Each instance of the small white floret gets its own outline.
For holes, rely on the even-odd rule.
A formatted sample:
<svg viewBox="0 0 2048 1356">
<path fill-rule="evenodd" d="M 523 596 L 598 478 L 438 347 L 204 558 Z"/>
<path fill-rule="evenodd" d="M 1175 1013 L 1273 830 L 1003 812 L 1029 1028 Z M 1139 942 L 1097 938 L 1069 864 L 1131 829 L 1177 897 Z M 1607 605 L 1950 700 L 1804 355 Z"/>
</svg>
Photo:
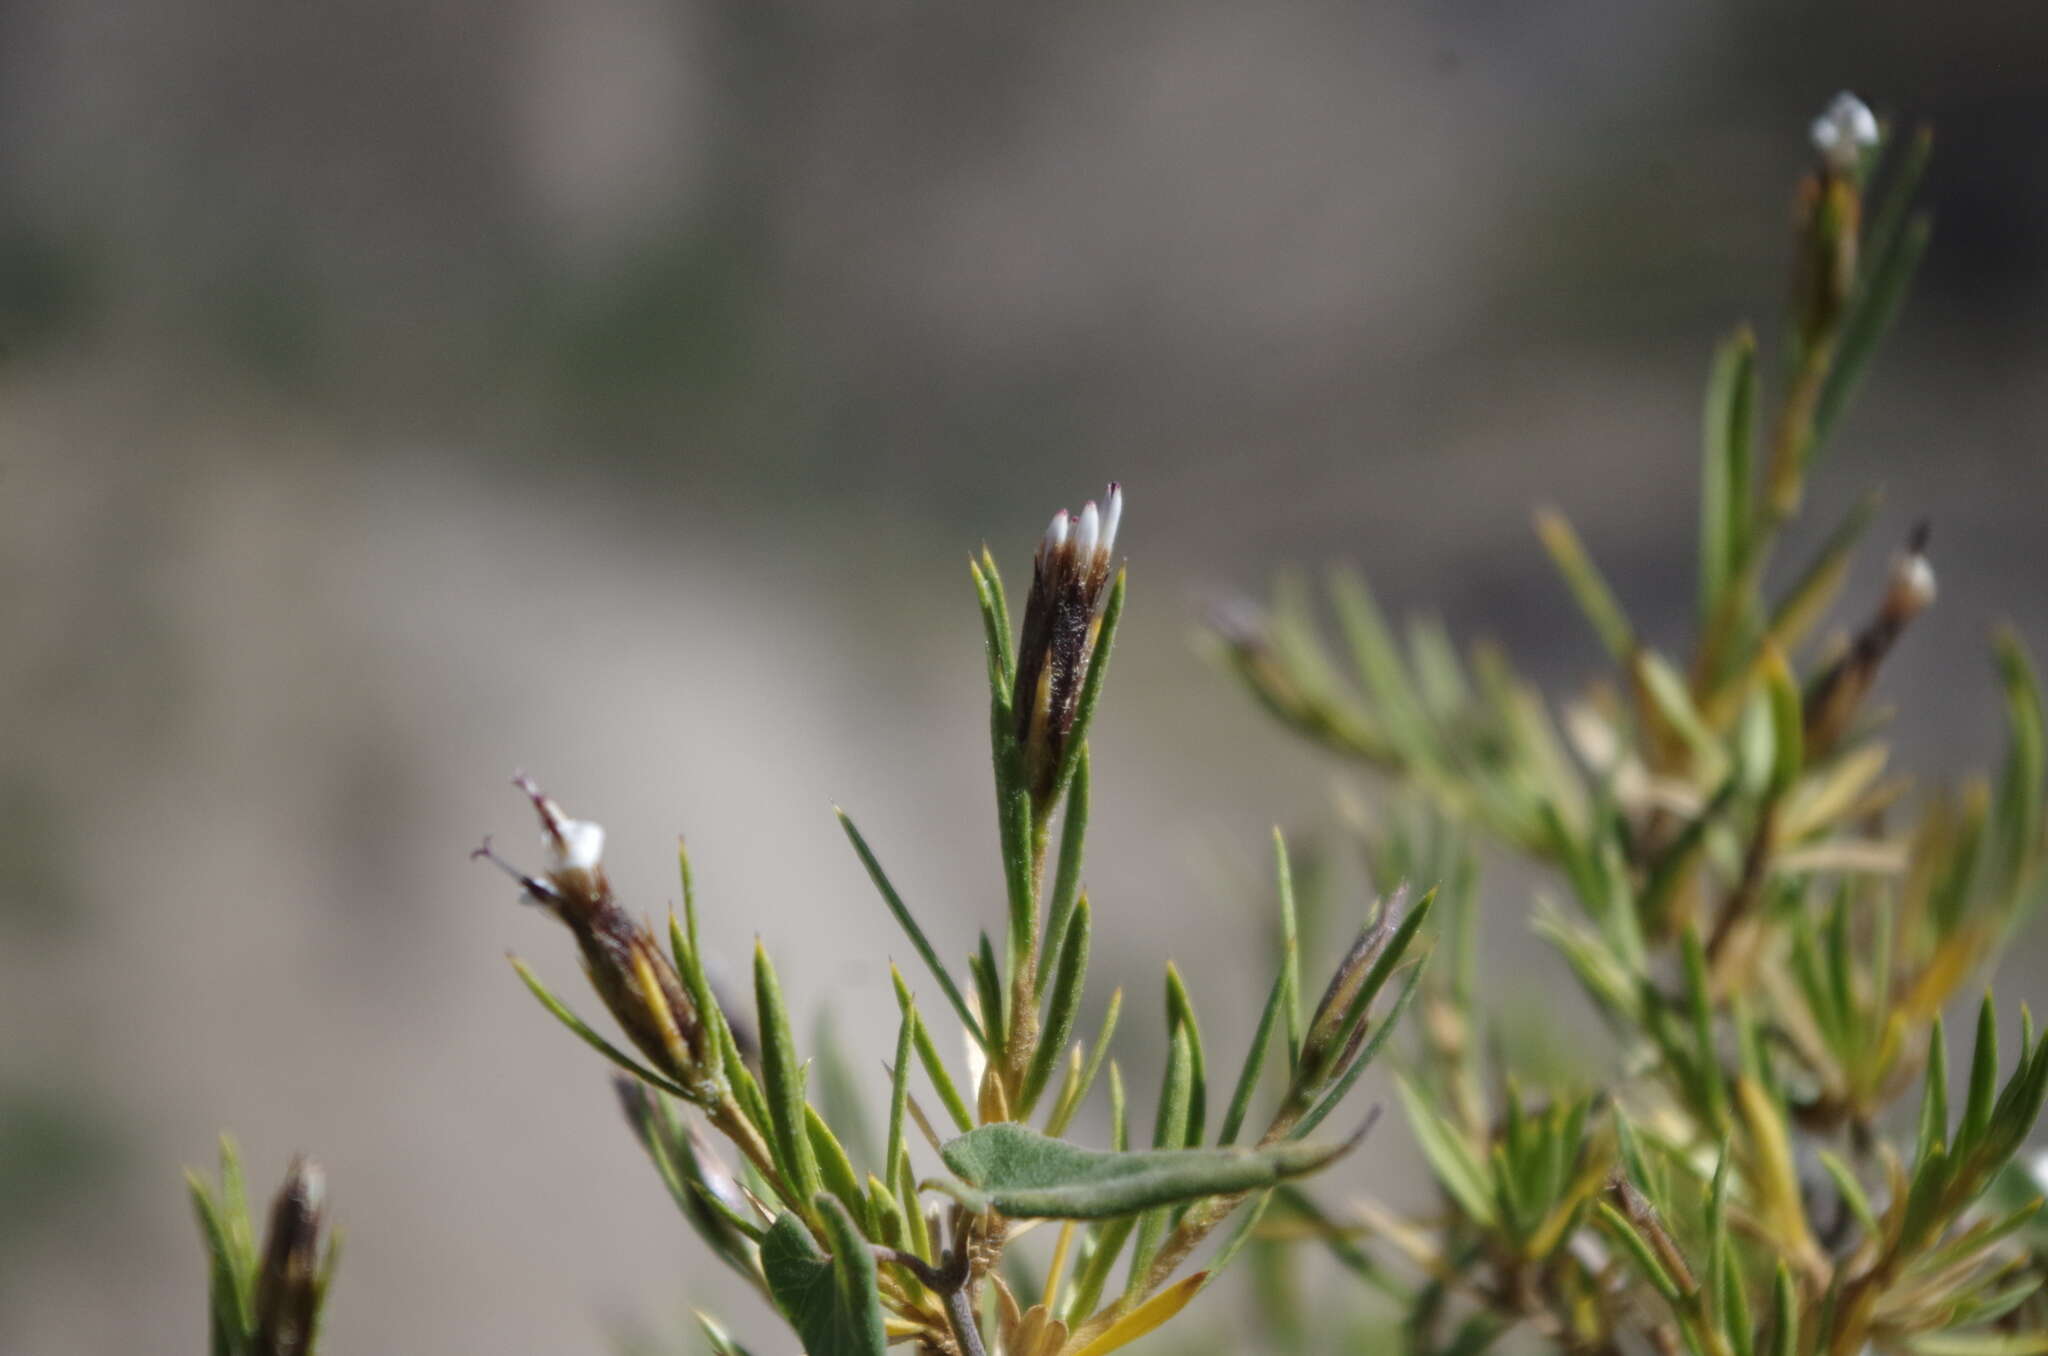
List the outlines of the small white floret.
<svg viewBox="0 0 2048 1356">
<path fill-rule="evenodd" d="M 1069 513 L 1064 509 L 1060 509 L 1053 517 L 1045 535 L 1042 549 L 1048 553 L 1056 553 L 1064 547 L 1068 539 L 1070 523 Z"/>
<path fill-rule="evenodd" d="M 561 818 L 553 825 L 559 842 L 551 841 L 549 845 L 555 859 L 555 870 L 591 870 L 599 865 L 605 839 L 605 829 L 595 822 Z"/>
<path fill-rule="evenodd" d="M 1851 92 L 1845 91 L 1838 94 L 1811 126 L 1810 135 L 1813 145 L 1831 169 L 1840 174 L 1850 173 L 1856 168 L 1864 152 L 1877 145 L 1880 133 L 1876 117 L 1865 103 Z"/>
<path fill-rule="evenodd" d="M 1900 557 L 1893 570 L 1893 587 L 1915 611 L 1923 610 L 1935 601 L 1937 588 L 1935 574 L 1926 556 L 1917 551 Z"/>
<path fill-rule="evenodd" d="M 1123 504 L 1123 498 L 1119 482 L 1111 482 L 1108 488 L 1101 524 L 1100 549 L 1105 555 L 1113 555 Z"/>
<path fill-rule="evenodd" d="M 1073 537 L 1075 554 L 1084 569 L 1091 562 L 1096 549 L 1100 531 L 1100 517 L 1096 504 L 1090 500 L 1085 506 L 1078 518 Z"/>
</svg>

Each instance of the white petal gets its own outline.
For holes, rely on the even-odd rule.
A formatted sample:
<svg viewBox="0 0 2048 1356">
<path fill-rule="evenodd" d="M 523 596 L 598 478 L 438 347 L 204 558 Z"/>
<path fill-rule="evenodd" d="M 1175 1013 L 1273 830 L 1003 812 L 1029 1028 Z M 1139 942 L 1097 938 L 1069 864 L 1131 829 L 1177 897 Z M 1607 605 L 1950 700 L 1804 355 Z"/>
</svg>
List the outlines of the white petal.
<svg viewBox="0 0 2048 1356">
<path fill-rule="evenodd" d="M 1106 555 L 1113 554 L 1123 506 L 1123 498 L 1120 484 L 1112 481 L 1108 487 L 1105 509 L 1103 513 L 1100 540 L 1100 550 Z"/>
<path fill-rule="evenodd" d="M 1062 508 L 1053 517 L 1045 535 L 1043 549 L 1049 552 L 1055 552 L 1064 546 L 1068 538 L 1070 522 L 1068 512 Z"/>
<path fill-rule="evenodd" d="M 1843 91 L 1837 95 L 1827 108 L 1812 124 L 1810 134 L 1814 147 L 1834 170 L 1841 174 L 1853 170 L 1864 151 L 1877 144 L 1879 133 L 1878 122 L 1869 107 L 1853 93 Z"/>
<path fill-rule="evenodd" d="M 1096 504 L 1091 501 L 1084 506 L 1074 533 L 1074 549 L 1081 568 L 1085 569 L 1094 556 L 1100 532 L 1100 518 Z"/>
<path fill-rule="evenodd" d="M 576 869 L 589 870 L 599 865 L 605 839 L 605 829 L 595 822 L 565 819 L 559 821 L 557 828 L 562 841 L 555 865 L 557 870 Z"/>
</svg>

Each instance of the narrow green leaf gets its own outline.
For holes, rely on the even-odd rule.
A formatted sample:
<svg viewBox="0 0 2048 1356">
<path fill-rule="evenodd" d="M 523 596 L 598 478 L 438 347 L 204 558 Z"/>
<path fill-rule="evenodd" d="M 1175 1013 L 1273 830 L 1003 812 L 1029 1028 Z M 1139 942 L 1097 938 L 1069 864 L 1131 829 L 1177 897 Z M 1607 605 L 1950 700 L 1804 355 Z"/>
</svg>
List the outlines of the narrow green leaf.
<svg viewBox="0 0 2048 1356">
<path fill-rule="evenodd" d="M 1012 685 L 1014 681 L 1014 655 L 1000 579 L 984 546 L 984 560 L 980 561 L 970 558 L 970 574 L 976 590 L 978 604 L 984 625 L 985 641 L 992 704 L 998 712 L 1006 715 L 1010 709 Z"/>
<path fill-rule="evenodd" d="M 683 1088 L 612 1045 L 580 1018 L 549 990 L 523 960 L 513 956 L 508 957 L 519 976 L 540 1003 L 569 1030 L 612 1062 L 649 1084 L 687 1100 L 689 1095 Z"/>
<path fill-rule="evenodd" d="M 1266 1212 L 1275 1192 L 1267 1190 L 1258 1193 L 1235 1211 L 1236 1219 L 1208 1265 L 1206 1274 L 1211 1281 L 1224 1270 L 1251 1239 L 1254 1231 Z M 1209 1283 L 1205 1279 L 1203 1288 Z"/>
<path fill-rule="evenodd" d="M 1187 1035 L 1190 1054 L 1188 1099 L 1184 1135 L 1180 1142 L 1183 1147 L 1199 1147 L 1204 1138 L 1207 1106 L 1206 1066 L 1204 1050 L 1196 1015 L 1184 982 L 1175 965 L 1169 960 L 1166 969 L 1166 1009 L 1168 1030 L 1183 1030 Z"/>
<path fill-rule="evenodd" d="M 990 1045 L 981 1027 L 970 1011 L 958 987 L 940 960 L 920 927 L 905 906 L 860 832 L 844 811 L 835 809 L 840 823 L 890 912 L 907 936 L 973 1039 L 986 1051 Z"/>
<path fill-rule="evenodd" d="M 1367 1039 L 1349 1065 L 1324 1096 L 1289 1133 L 1289 1138 L 1299 1139 L 1313 1132 L 1343 1100 L 1362 1074 L 1371 1064 L 1399 1023 L 1418 991 L 1426 963 L 1418 961 L 1377 1029 Z"/>
<path fill-rule="evenodd" d="M 2001 778 L 1996 810 L 2000 887 L 2006 896 L 2002 902 L 2008 910 L 2024 902 L 2023 891 L 2037 864 L 2042 834 L 2044 765 L 2048 765 L 2048 742 L 2038 681 L 2026 649 L 2014 631 L 2003 627 L 1996 638 L 1995 655 L 2005 694 L 2010 745 Z"/>
<path fill-rule="evenodd" d="M 1881 1235 L 1876 1214 L 1866 1193 L 1850 1167 L 1830 1150 L 1821 1147 L 1818 1151 L 1819 1161 L 1834 1183 L 1841 1200 L 1854 1216 L 1867 1238 L 1875 1238 Z"/>
<path fill-rule="evenodd" d="M 1487 1171 L 1459 1132 L 1434 1110 L 1408 1079 L 1397 1074 L 1395 1083 L 1415 1137 L 1438 1182 L 1471 1219 L 1485 1226 L 1497 1225 L 1498 1217 Z"/>
<path fill-rule="evenodd" d="M 1774 800 L 1784 795 L 1797 780 L 1804 762 L 1804 724 L 1803 703 L 1797 682 L 1782 653 L 1770 646 L 1764 653 L 1764 674 L 1769 704 L 1773 742 L 1773 761 L 1766 792 L 1768 798 Z"/>
<path fill-rule="evenodd" d="M 756 1001 L 762 1048 L 763 1091 L 766 1097 L 774 1139 L 785 1160 L 799 1201 L 808 1202 L 821 1191 L 822 1180 L 807 1129 L 807 1109 L 803 1076 L 779 982 L 764 946 L 757 941 L 754 964 Z"/>
<path fill-rule="evenodd" d="M 1249 1046 L 1218 1134 L 1218 1145 L 1233 1145 L 1242 1127 L 1263 1068 L 1273 1029 L 1287 997 L 1287 975 L 1284 967 L 1276 975 Z"/>
<path fill-rule="evenodd" d="M 1063 1304 L 1063 1311 L 1071 1325 L 1095 1310 L 1110 1274 L 1136 1226 L 1138 1216 L 1126 1215 L 1102 1221 L 1091 1235 L 1091 1246 L 1077 1271 L 1076 1281 Z"/>
<path fill-rule="evenodd" d="M 1054 884 L 1045 926 L 1046 945 L 1054 949 L 1038 971 L 1038 986 L 1042 993 L 1049 980 L 1049 971 L 1056 971 L 1061 963 L 1060 950 L 1066 943 L 1068 921 L 1079 897 L 1082 865 L 1090 806 L 1090 760 L 1085 746 L 1079 755 L 1065 806 Z"/>
<path fill-rule="evenodd" d="M 1424 703 L 1414 688 L 1403 657 L 1364 578 L 1352 569 L 1333 570 L 1330 579 L 1330 596 L 1356 669 L 1378 707 L 1378 714 L 1389 736 L 1409 759 L 1431 762 L 1430 724 Z"/>
<path fill-rule="evenodd" d="M 1695 1069 L 1699 1086 L 1697 1091 L 1717 1133 L 1724 1136 L 1732 1129 L 1724 1078 L 1714 1035 L 1712 1003 L 1704 949 L 1696 929 L 1687 928 L 1682 938 L 1683 960 L 1693 1027 Z"/>
<path fill-rule="evenodd" d="M 676 963 L 703 1022 L 714 1027 L 725 1021 L 704 965 L 699 938 L 693 872 L 686 845 L 679 836 L 677 843 L 679 873 L 684 907 L 684 927 L 679 929 L 673 911 L 669 917 L 670 939 Z M 707 1043 L 704 1059 L 704 1080 L 714 1085 L 722 1079 L 724 1062 L 722 1043 L 715 1039 Z"/>
<path fill-rule="evenodd" d="M 1795 648 L 1837 595 L 1856 548 L 1874 520 L 1882 499 L 1881 493 L 1873 489 L 1861 495 L 1807 563 L 1774 607 L 1767 633 L 1771 642 L 1784 652 Z"/>
<path fill-rule="evenodd" d="M 1727 1184 L 1730 1153 L 1728 1140 L 1723 1138 L 1709 1194 L 1706 1222 L 1707 1277 L 1703 1288 L 1709 1329 L 1716 1332 L 1725 1332 L 1727 1321 L 1724 1287 L 1726 1277 L 1728 1237 L 1727 1232 Z"/>
<path fill-rule="evenodd" d="M 900 1015 L 898 1036 L 891 1068 L 891 1089 L 883 1170 L 884 1174 L 893 1173 L 895 1163 L 904 1150 L 904 1125 L 908 1096 L 908 1066 L 912 1057 L 914 1025 L 916 1021 L 915 1008 L 913 1003 L 906 1006 Z"/>
<path fill-rule="evenodd" d="M 187 1170 L 186 1180 L 209 1257 L 209 1291 L 212 1349 L 223 1356 L 237 1356 L 253 1333 L 253 1276 L 238 1262 L 231 1228 L 218 1203 L 197 1173 Z"/>
<path fill-rule="evenodd" d="M 1005 1048 L 1009 1029 L 1007 1009 L 1009 991 L 1003 980 L 1003 971 L 998 965 L 993 945 L 987 933 L 979 935 L 978 951 L 969 957 L 970 974 L 975 983 L 977 1000 L 994 1044 L 993 1049 L 998 1052 Z"/>
<path fill-rule="evenodd" d="M 1682 1294 L 1676 1282 L 1658 1259 L 1654 1250 L 1626 1217 L 1610 1203 L 1603 1200 L 1595 1203 L 1596 1212 L 1612 1236 L 1622 1245 L 1646 1280 L 1669 1303 L 1676 1306 L 1682 1303 Z"/>
<path fill-rule="evenodd" d="M 1958 1155 L 1969 1153 L 1981 1144 L 1991 1124 L 1993 1104 L 1997 1093 L 1998 1064 L 1996 1014 L 1988 990 L 1980 1006 L 1968 1093 L 1963 1119 L 1956 1133 L 1955 1146 Z"/>
<path fill-rule="evenodd" d="M 905 1219 L 909 1229 L 909 1247 L 905 1250 L 928 1260 L 935 1258 L 931 1226 L 920 1204 L 917 1184 L 911 1166 L 910 1157 L 907 1151 L 900 1155 L 893 1170 L 896 1193 L 903 1207 Z"/>
<path fill-rule="evenodd" d="M 1333 1074 L 1366 1023 L 1371 1006 L 1395 968 L 1403 961 L 1422 925 L 1430 913 L 1439 891 L 1434 886 L 1422 895 L 1396 925 L 1392 934 L 1380 951 L 1351 1000 L 1338 1027 L 1336 1038 L 1322 1047 L 1323 1052 L 1315 1062 L 1322 1066 L 1311 1071 L 1312 1081 L 1319 1083 Z"/>
<path fill-rule="evenodd" d="M 1111 1145 L 1116 1152 L 1123 1152 L 1129 1149 L 1129 1130 L 1126 1112 L 1126 1095 L 1118 1063 L 1112 1059 L 1109 1064 L 1109 1095 L 1111 1115 Z"/>
<path fill-rule="evenodd" d="M 1634 671 L 1651 703 L 1666 726 L 1681 737 L 1707 778 L 1717 778 L 1726 765 L 1726 756 L 1720 739 L 1710 727 L 1706 717 L 1693 701 L 1687 682 L 1662 655 L 1646 648 L 1637 651 L 1633 660 Z"/>
<path fill-rule="evenodd" d="M 1723 1235 L 1720 1248 L 1720 1309 L 1723 1316 L 1723 1332 L 1731 1338 L 1735 1356 L 1753 1356 L 1755 1340 L 1751 1314 L 1732 1236 Z"/>
<path fill-rule="evenodd" d="M 972 1128 L 974 1121 L 931 1040 L 929 1032 L 916 1011 L 909 989 L 900 972 L 892 965 L 891 972 L 901 1012 L 911 1024 L 914 1044 L 928 1077 L 949 1115 L 963 1132 Z"/>
<path fill-rule="evenodd" d="M 1187 1135 L 1192 1120 L 1191 1105 L 1195 1058 L 1192 1033 L 1187 1025 L 1177 1019 L 1171 998 L 1173 970 L 1169 964 L 1168 1028 L 1173 1037 L 1155 1115 L 1153 1145 L 1155 1152 L 1188 1148 Z M 1141 1296 L 1147 1273 L 1170 1223 L 1171 1211 L 1163 1207 L 1150 1210 L 1139 1220 L 1128 1275 L 1126 1302 Z"/>
<path fill-rule="evenodd" d="M 1000 846 L 1007 910 L 1007 970 L 1000 972 L 989 966 L 989 975 L 1015 984 L 1018 969 L 1033 952 L 1038 915 L 1033 849 L 1044 826 L 1035 816 L 1050 812 L 1050 805 L 1035 808 L 1033 793 L 1025 775 L 1022 747 L 1006 723 L 992 727 L 992 756 Z M 1005 1032 L 995 1008 L 983 1009 L 990 1040 L 987 1049 L 991 1060 L 999 1060 Z"/>
<path fill-rule="evenodd" d="M 1865 259 L 1883 259 L 1894 251 L 1913 214 L 1913 203 L 1930 160 L 1933 140 L 1931 130 L 1923 125 L 1900 145 L 1897 138 L 1887 135 L 1882 149 L 1888 162 L 1886 181 L 1873 210 L 1866 213 L 1868 225 L 1862 245 Z"/>
<path fill-rule="evenodd" d="M 1122 989 L 1116 989 L 1112 994 L 1093 1048 L 1088 1058 L 1085 1069 L 1070 1098 L 1064 1098 L 1046 1124 L 1046 1133 L 1057 1136 L 1064 1132 L 1072 1117 L 1085 1101 L 1103 1065 L 1120 1016 Z"/>
<path fill-rule="evenodd" d="M 1700 614 L 1703 620 L 1716 616 L 1722 593 L 1746 556 L 1746 536 L 1750 514 L 1755 390 L 1755 337 L 1746 327 L 1723 342 L 1716 351 L 1709 378 L 1704 417 L 1704 444 L 1700 542 Z"/>
<path fill-rule="evenodd" d="M 1161 1091 L 1155 1113 L 1155 1124 L 1152 1142 L 1154 1150 L 1184 1147 L 1192 1082 L 1193 1057 L 1190 1033 L 1177 1023 L 1170 1027 L 1172 1039 L 1169 1057 L 1162 1078 Z"/>
<path fill-rule="evenodd" d="M 1044 1025 L 1025 1078 L 1019 1104 L 1011 1110 L 1018 1120 L 1029 1116 L 1071 1037 L 1084 986 L 1090 947 L 1090 910 L 1086 896 L 1081 897 L 1070 914 L 1057 951 L 1058 959 Z"/>
<path fill-rule="evenodd" d="M 807 1106 L 805 1123 L 810 1146 L 819 1166 L 821 1179 L 827 1191 L 841 1201 L 855 1218 L 872 1230 L 876 1223 L 867 1217 L 867 1200 L 862 1183 L 843 1144 L 815 1108 Z"/>
<path fill-rule="evenodd" d="M 982 548 L 979 563 L 993 607 L 1007 667 L 1014 671 L 1014 655 L 1011 640 L 1013 630 L 1004 586 L 993 556 L 985 543 Z"/>
<path fill-rule="evenodd" d="M 1281 830 L 1276 826 L 1273 831 L 1276 883 L 1281 926 L 1281 977 L 1283 988 L 1280 1009 L 1284 1017 L 1289 1073 L 1294 1072 L 1300 1060 L 1304 1032 L 1301 1002 L 1300 953 L 1295 893 L 1289 853 Z"/>
<path fill-rule="evenodd" d="M 1910 287 L 1931 236 L 1931 222 L 1925 214 L 1911 217 L 1892 245 L 1873 257 L 1844 322 L 1830 369 L 1816 403 L 1809 459 L 1816 459 L 1854 395 L 1878 345 L 1890 327 Z"/>
<path fill-rule="evenodd" d="M 1045 1136 L 1025 1126 L 1008 1122 L 983 1126 L 943 1146 L 941 1154 L 949 1169 L 990 1207 L 1012 1218 L 1105 1219 L 1202 1199 L 1261 1189 L 1317 1171 L 1350 1150 L 1351 1143 L 1288 1143 L 1257 1149 L 1243 1147 L 1114 1152 L 1090 1150 Z"/>
<path fill-rule="evenodd" d="M 1915 1162 L 1923 1161 L 1934 1151 L 1945 1148 L 1948 1134 L 1947 1083 L 1945 1041 L 1942 1017 L 1938 1012 L 1934 1017 L 1929 1041 Z"/>
<path fill-rule="evenodd" d="M 729 1024 L 721 1014 L 715 1024 L 715 1033 L 728 1083 L 742 1111 L 755 1126 L 765 1131 L 771 1122 L 766 1100 L 753 1073 L 745 1063 Z"/>
<path fill-rule="evenodd" d="M 1537 511 L 1536 525 L 1539 536 L 1581 610 L 1615 662 L 1626 663 L 1636 647 L 1635 632 L 1614 594 L 1586 551 L 1576 533 L 1562 516 L 1548 508 Z"/>
<path fill-rule="evenodd" d="M 761 1248 L 762 1269 L 777 1307 L 799 1336 L 809 1356 L 886 1356 L 886 1341 L 873 1253 L 835 1197 L 820 1195 L 811 1203 L 832 1243 L 832 1255 L 824 1254 L 801 1221 L 794 1214 L 783 1213 L 769 1230 Z"/>
<path fill-rule="evenodd" d="M 1768 1356 L 1797 1356 L 1799 1345 L 1797 1296 L 1789 1265 L 1781 1259 L 1777 1266 L 1774 1284 L 1774 1321 Z"/>
</svg>

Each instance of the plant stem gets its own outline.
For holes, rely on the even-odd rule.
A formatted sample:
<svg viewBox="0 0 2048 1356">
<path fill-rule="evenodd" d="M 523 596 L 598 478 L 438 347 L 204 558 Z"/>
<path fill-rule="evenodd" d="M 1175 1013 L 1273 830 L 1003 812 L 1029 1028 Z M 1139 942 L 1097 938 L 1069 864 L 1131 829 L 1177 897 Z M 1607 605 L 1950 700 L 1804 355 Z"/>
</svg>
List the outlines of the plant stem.
<svg viewBox="0 0 2048 1356">
<path fill-rule="evenodd" d="M 943 1297 L 947 1313 L 959 1346 L 960 1356 L 985 1356 L 967 1287 L 961 1286 L 944 1293 Z"/>
</svg>

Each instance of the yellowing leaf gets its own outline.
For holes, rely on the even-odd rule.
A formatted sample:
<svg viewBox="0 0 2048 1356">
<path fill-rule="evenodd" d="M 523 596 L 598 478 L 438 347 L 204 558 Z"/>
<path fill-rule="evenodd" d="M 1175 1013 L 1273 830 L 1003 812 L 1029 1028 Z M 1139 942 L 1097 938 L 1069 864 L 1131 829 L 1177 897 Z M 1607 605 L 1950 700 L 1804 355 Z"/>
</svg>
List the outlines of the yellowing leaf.
<svg viewBox="0 0 2048 1356">
<path fill-rule="evenodd" d="M 1187 1277 L 1155 1295 L 1113 1323 L 1103 1333 L 1078 1351 L 1074 1356 L 1100 1356 L 1120 1348 L 1155 1330 L 1176 1315 L 1202 1287 L 1210 1273 L 1204 1271 Z"/>
</svg>

